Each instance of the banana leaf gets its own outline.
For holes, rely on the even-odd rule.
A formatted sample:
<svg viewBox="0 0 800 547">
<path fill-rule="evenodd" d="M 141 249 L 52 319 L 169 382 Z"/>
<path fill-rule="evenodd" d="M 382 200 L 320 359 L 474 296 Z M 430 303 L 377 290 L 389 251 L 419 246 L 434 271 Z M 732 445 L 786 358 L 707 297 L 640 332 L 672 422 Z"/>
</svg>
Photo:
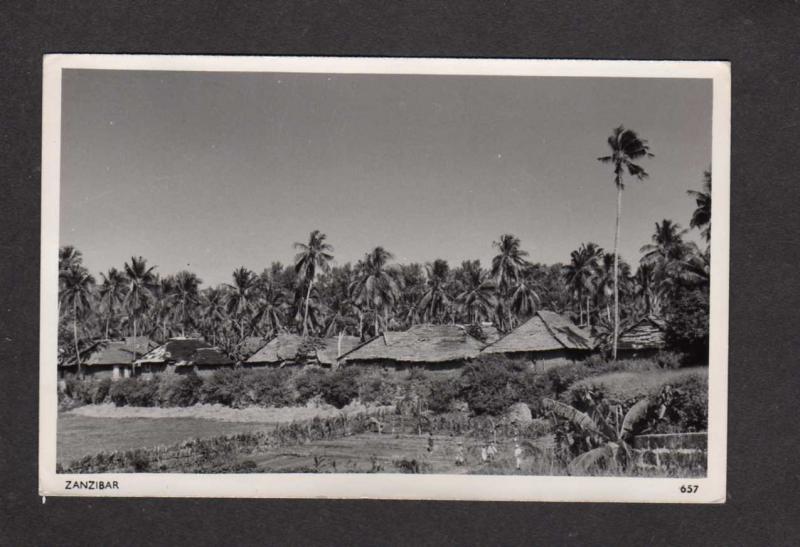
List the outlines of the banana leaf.
<svg viewBox="0 0 800 547">
<path fill-rule="evenodd" d="M 558 402 L 545 397 L 542 401 L 542 407 L 546 410 L 550 411 L 557 416 L 563 419 L 567 420 L 580 429 L 601 437 L 607 437 L 601 430 L 597 423 L 588 415 L 566 404 Z"/>
<path fill-rule="evenodd" d="M 588 451 L 574 458 L 568 465 L 568 471 L 570 475 L 583 475 L 587 474 L 593 469 L 599 467 L 609 467 L 614 463 L 616 458 L 617 446 L 613 443 L 609 443 L 600 447 Z"/>
<path fill-rule="evenodd" d="M 632 436 L 634 428 L 643 420 L 646 418 L 651 402 L 649 398 L 643 398 L 632 406 L 624 417 L 620 434 L 620 439 L 627 440 Z"/>
</svg>

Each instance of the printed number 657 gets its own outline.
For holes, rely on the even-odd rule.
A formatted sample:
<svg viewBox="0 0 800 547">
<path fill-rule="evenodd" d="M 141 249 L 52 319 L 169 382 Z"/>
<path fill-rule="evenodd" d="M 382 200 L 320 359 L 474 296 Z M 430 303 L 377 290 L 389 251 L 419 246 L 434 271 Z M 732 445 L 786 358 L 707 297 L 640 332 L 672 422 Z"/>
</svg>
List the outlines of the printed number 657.
<svg viewBox="0 0 800 547">
<path fill-rule="evenodd" d="M 680 488 L 680 492 L 683 493 L 695 493 L 699 490 L 699 485 L 682 485 Z"/>
</svg>

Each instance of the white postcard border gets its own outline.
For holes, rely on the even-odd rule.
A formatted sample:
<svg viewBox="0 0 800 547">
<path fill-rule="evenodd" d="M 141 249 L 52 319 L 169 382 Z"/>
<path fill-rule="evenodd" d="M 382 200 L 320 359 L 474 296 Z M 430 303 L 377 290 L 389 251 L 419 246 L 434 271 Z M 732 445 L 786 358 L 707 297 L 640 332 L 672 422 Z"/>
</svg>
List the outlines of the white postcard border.
<svg viewBox="0 0 800 547">
<path fill-rule="evenodd" d="M 482 59 L 285 57 L 130 55 L 45 55 L 43 78 L 40 319 L 39 494 L 44 496 L 272 498 L 348 498 L 515 501 L 722 503 L 726 497 L 730 175 L 730 63 L 698 61 L 627 61 Z M 712 163 L 713 175 L 710 323 L 708 468 L 706 478 L 679 479 L 667 478 L 373 474 L 174 474 L 122 473 L 73 475 L 56 473 L 58 273 L 61 107 L 61 70 L 82 69 L 241 72 L 290 72 L 368 74 L 400 74 L 660 78 L 713 78 Z M 70 481 L 95 481 L 96 489 L 67 489 Z M 696 493 L 681 492 L 681 486 L 698 485 Z M 119 488 L 98 488 L 100 483 L 116 482 Z"/>
</svg>

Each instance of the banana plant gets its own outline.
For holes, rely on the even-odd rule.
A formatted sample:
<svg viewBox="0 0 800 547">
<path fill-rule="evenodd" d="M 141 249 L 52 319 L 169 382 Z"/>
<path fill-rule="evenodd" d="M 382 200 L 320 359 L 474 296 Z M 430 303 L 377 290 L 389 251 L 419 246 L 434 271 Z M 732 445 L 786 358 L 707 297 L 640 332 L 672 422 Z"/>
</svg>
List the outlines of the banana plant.
<svg viewBox="0 0 800 547">
<path fill-rule="evenodd" d="M 585 413 L 567 404 L 546 398 L 542 400 L 542 408 L 553 416 L 571 425 L 576 432 L 584 436 L 587 446 L 593 447 L 572 459 L 568 465 L 568 472 L 572 475 L 586 474 L 594 468 L 619 466 L 624 469 L 632 462 L 632 443 L 636 433 L 642 432 L 641 425 L 654 418 L 659 419 L 663 417 L 668 404 L 670 391 L 666 389 L 656 398 L 645 397 L 637 401 L 625 413 L 621 404 L 602 399 L 598 400 L 589 393 L 584 396 L 590 411 Z"/>
</svg>

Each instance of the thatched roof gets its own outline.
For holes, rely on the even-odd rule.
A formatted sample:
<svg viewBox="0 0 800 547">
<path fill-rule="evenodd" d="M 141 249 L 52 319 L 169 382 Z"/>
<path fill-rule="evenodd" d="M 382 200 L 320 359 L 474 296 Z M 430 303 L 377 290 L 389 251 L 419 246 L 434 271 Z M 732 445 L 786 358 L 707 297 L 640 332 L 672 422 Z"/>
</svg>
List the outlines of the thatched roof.
<svg viewBox="0 0 800 547">
<path fill-rule="evenodd" d="M 84 362 L 84 366 L 93 366 L 112 365 L 131 364 L 134 359 L 134 351 L 137 357 L 145 354 L 157 345 L 147 337 L 136 337 L 138 338 L 128 337 L 122 340 L 101 340 L 96 342 L 89 350 L 88 357 Z"/>
<path fill-rule="evenodd" d="M 652 317 L 646 317 L 635 323 L 621 333 L 618 340 L 618 349 L 625 349 L 634 350 L 645 349 L 659 349 L 664 347 L 666 343 L 665 336 L 666 324 L 661 318 Z"/>
<path fill-rule="evenodd" d="M 141 358 L 136 361 L 137 366 L 144 363 L 173 363 L 177 366 L 210 365 L 232 365 L 233 361 L 219 349 L 201 339 L 193 338 L 174 338 L 152 350 Z"/>
<path fill-rule="evenodd" d="M 339 351 L 339 341 L 338 337 L 324 338 L 324 347 L 317 349 L 316 353 L 317 359 L 320 364 L 331 366 L 337 363 L 339 357 L 344 355 L 352 350 L 361 343 L 360 338 L 355 336 L 343 336 L 341 342 L 341 354 Z"/>
<path fill-rule="evenodd" d="M 242 358 L 246 359 L 247 358 L 254 354 L 266 344 L 268 340 L 259 336 L 250 336 L 245 338 L 243 342 L 242 341 L 241 352 Z"/>
<path fill-rule="evenodd" d="M 252 364 L 256 363 L 277 364 L 288 362 L 294 362 L 305 357 L 298 356 L 298 352 L 303 348 L 304 338 L 300 335 L 283 333 L 276 336 L 248 358 L 245 362 Z M 310 338 L 306 340 L 308 348 L 313 348 L 318 362 L 325 365 L 331 365 L 337 362 L 338 352 L 338 337 L 322 338 Z M 347 336 L 342 336 L 342 355 L 357 346 L 360 342 L 359 337 Z"/>
<path fill-rule="evenodd" d="M 563 350 L 593 350 L 593 342 L 589 333 L 576 325 L 568 318 L 555 312 L 544 310 L 540 310 L 526 322 L 520 325 L 501 339 L 485 348 L 483 353 L 500 353 L 533 352 Z"/>
<path fill-rule="evenodd" d="M 466 333 L 463 327 L 456 325 L 438 325 L 423 324 L 410 327 L 407 331 L 388 331 L 358 347 L 349 353 L 342 356 L 341 361 L 351 362 L 356 361 L 392 361 L 406 363 L 434 363 L 468 359 L 476 357 L 484 345 L 481 341 Z"/>
</svg>

